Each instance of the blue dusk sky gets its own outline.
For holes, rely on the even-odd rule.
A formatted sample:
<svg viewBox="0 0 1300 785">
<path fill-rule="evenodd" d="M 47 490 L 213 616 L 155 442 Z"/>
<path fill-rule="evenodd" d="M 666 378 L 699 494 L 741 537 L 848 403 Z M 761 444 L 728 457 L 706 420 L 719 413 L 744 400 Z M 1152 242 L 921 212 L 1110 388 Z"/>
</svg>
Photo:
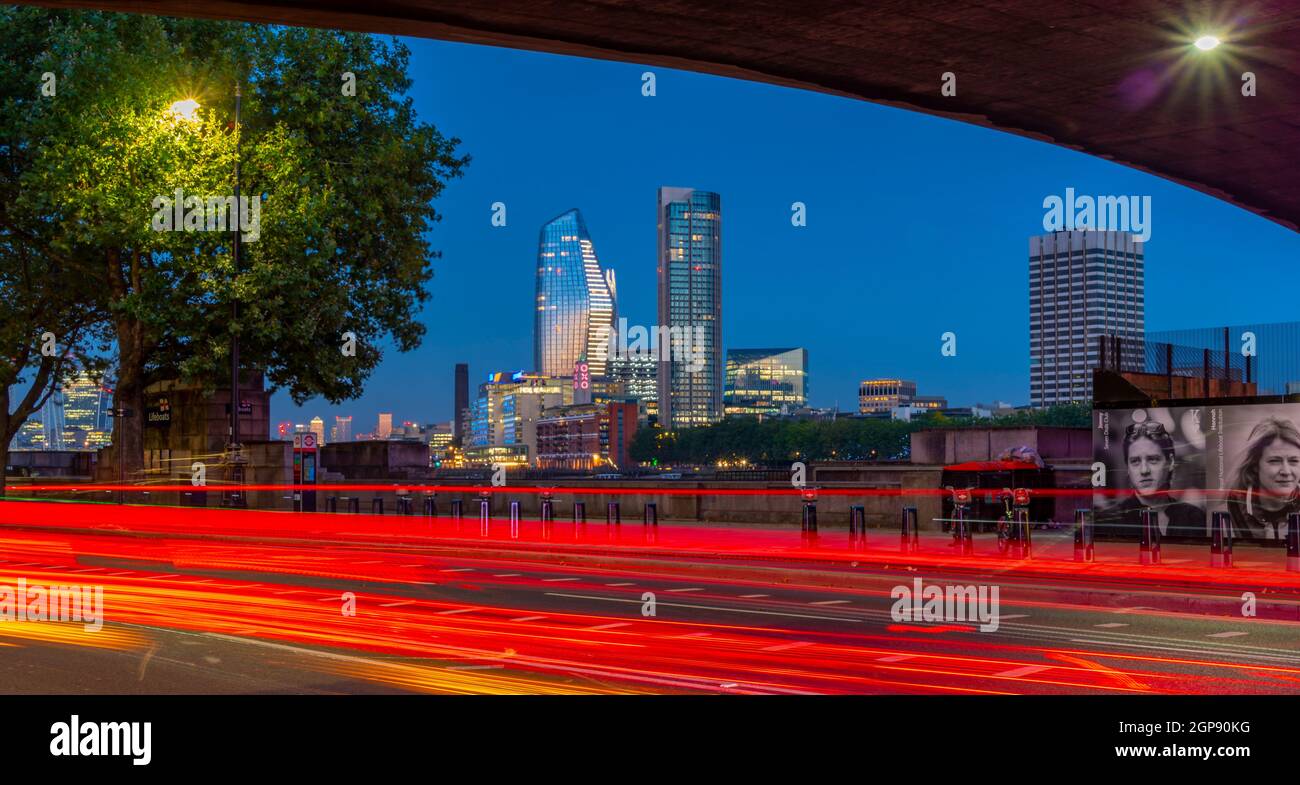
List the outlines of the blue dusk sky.
<svg viewBox="0 0 1300 785">
<path fill-rule="evenodd" d="M 725 348 L 804 347 L 809 350 L 811 404 L 855 410 L 858 381 L 878 375 L 914 379 L 921 394 L 945 394 L 953 406 L 994 401 L 1028 403 L 1028 237 L 1043 233 L 1044 198 L 1072 186 L 1078 194 L 1151 196 L 1151 236 L 1146 245 L 1147 330 L 1295 319 L 1295 300 L 1263 282 L 1293 282 L 1300 236 L 1265 219 L 1168 181 L 1056 146 L 957 122 L 818 93 L 654 67 L 657 95 L 641 95 L 643 66 L 419 39 L 402 39 L 412 50 L 413 101 L 421 118 L 462 141 L 473 161 L 435 205 L 444 218 L 430 234 L 433 247 L 442 251 L 421 319 L 429 328 L 422 347 L 404 355 L 390 349 L 360 398 L 335 407 L 320 399 L 297 408 L 283 391 L 272 400 L 274 422 L 352 414 L 354 434 L 374 430 L 378 412 L 392 412 L 395 421 L 442 422 L 452 418 L 453 365 L 468 362 L 472 390 L 489 372 L 531 367 L 536 243 L 541 224 L 573 206 L 582 211 L 601 262 L 617 272 L 620 315 L 633 324 L 655 324 L 656 188 L 666 185 L 712 190 L 721 194 L 723 215 L 723 338 Z M 941 357 L 941 334 L 957 333 L 957 356 Z M 807 205 L 807 227 L 791 226 L 791 203 Z M 506 203 L 507 226 L 491 226 L 492 203 Z"/>
</svg>

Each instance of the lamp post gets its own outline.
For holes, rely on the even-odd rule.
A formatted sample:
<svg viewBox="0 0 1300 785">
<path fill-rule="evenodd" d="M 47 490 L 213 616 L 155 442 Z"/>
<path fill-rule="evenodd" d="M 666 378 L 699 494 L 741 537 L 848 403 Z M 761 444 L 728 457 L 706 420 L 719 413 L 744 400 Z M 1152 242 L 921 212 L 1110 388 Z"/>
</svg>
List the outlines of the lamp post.
<svg viewBox="0 0 1300 785">
<path fill-rule="evenodd" d="M 241 113 L 242 93 L 240 85 L 235 85 L 235 176 L 234 199 L 235 216 L 233 229 L 232 260 L 231 379 L 230 427 L 227 454 L 231 472 L 232 489 L 229 499 L 229 507 L 246 507 L 247 503 L 241 489 L 244 479 L 242 447 L 239 426 L 240 390 L 239 372 L 240 368 L 239 343 L 237 324 L 239 314 L 237 284 L 240 268 L 240 257 L 242 206 L 240 192 L 240 173 Z"/>
</svg>

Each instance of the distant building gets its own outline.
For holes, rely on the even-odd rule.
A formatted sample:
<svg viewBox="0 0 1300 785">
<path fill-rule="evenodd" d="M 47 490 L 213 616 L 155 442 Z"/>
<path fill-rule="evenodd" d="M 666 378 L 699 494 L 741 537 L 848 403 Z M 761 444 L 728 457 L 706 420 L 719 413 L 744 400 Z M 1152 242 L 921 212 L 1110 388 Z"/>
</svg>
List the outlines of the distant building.
<svg viewBox="0 0 1300 785">
<path fill-rule="evenodd" d="M 469 406 L 468 383 L 468 364 L 464 363 L 455 364 L 454 379 L 453 428 L 453 437 L 455 444 L 459 445 L 463 443 L 465 424 L 465 413 Z"/>
<path fill-rule="evenodd" d="M 610 363 L 609 378 L 616 386 L 619 395 L 639 401 L 646 416 L 657 418 L 658 410 L 658 370 L 659 364 L 653 354 L 617 355 Z"/>
<path fill-rule="evenodd" d="M 322 418 L 318 416 L 314 416 L 310 421 L 309 425 L 309 429 L 316 437 L 318 449 L 326 443 L 325 434 L 325 426 Z"/>
<path fill-rule="evenodd" d="M 671 430 L 715 423 L 722 418 L 724 385 L 721 324 L 722 283 L 721 200 L 719 194 L 686 188 L 660 187 L 658 194 L 658 326 L 677 336 L 691 336 L 692 344 L 689 358 L 677 342 L 671 348 L 670 357 L 660 356 L 658 380 L 660 424 Z"/>
<path fill-rule="evenodd" d="M 909 419 L 913 411 L 918 413 L 930 410 L 938 411 L 949 406 L 944 396 L 922 396 L 917 394 L 917 386 L 914 381 L 891 378 L 881 378 L 861 381 L 859 388 L 859 414 L 875 414 L 890 413 L 906 408 L 906 416 L 901 416 L 897 419 Z"/>
<path fill-rule="evenodd" d="M 547 469 L 599 470 L 604 469 L 627 470 L 632 466 L 630 448 L 637 428 L 638 408 L 635 402 L 609 402 L 611 403 L 574 405 L 548 409 L 537 422 L 537 467 Z"/>
<path fill-rule="evenodd" d="M 1099 335 L 1114 335 L 1126 341 L 1143 341 L 1145 332 L 1144 273 L 1144 243 L 1129 233 L 1109 231 L 1060 231 L 1029 238 L 1030 404 L 1035 407 L 1091 401 L 1093 372 L 1099 365 Z"/>
<path fill-rule="evenodd" d="M 616 291 L 614 271 L 602 268 L 581 213 L 576 209 L 570 209 L 543 225 L 540 231 L 536 272 L 536 298 L 534 340 L 534 367 L 543 375 L 554 377 L 571 377 L 578 359 L 585 358 L 592 376 L 606 375 L 609 343 L 616 317 Z"/>
<path fill-rule="evenodd" d="M 352 441 L 352 416 L 335 416 L 335 423 L 331 442 L 347 442 Z"/>
<path fill-rule="evenodd" d="M 731 349 L 727 351 L 724 402 L 724 413 L 729 416 L 769 416 L 789 413 L 806 407 L 808 395 L 808 352 L 802 348 L 781 349 Z"/>
<path fill-rule="evenodd" d="M 470 427 L 465 452 L 466 462 L 474 464 L 506 463 L 510 465 L 529 465 L 536 454 L 536 422 L 544 409 L 569 404 L 573 401 L 572 380 L 522 372 L 512 374 L 496 373 L 479 386 L 479 393 L 470 406 Z"/>
<path fill-rule="evenodd" d="M 378 418 L 378 424 L 375 433 L 376 438 L 383 440 L 391 438 L 392 432 L 392 413 L 379 413 Z"/>
</svg>

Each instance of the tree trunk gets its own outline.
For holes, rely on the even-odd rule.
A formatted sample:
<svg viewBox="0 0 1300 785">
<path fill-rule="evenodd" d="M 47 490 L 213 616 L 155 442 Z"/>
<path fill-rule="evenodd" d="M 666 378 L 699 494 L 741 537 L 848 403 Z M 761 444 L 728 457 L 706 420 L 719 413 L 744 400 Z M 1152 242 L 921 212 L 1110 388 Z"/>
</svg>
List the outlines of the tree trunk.
<svg viewBox="0 0 1300 785">
<path fill-rule="evenodd" d="M 127 318 L 120 318 L 114 323 L 119 350 L 119 364 L 114 394 L 114 409 L 130 409 L 130 414 L 125 416 L 115 413 L 113 425 L 114 458 L 118 467 L 119 477 L 124 477 L 127 482 L 137 481 L 143 478 L 144 364 L 140 342 L 141 326 L 137 321 Z"/>
</svg>

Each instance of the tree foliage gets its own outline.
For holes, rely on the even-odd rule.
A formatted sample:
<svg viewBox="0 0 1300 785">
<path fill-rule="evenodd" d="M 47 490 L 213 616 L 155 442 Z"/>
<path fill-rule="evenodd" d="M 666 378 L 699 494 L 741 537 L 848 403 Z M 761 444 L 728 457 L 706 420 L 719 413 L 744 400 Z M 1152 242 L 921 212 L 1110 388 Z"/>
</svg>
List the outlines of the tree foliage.
<svg viewBox="0 0 1300 785">
<path fill-rule="evenodd" d="M 921 429 L 939 427 L 989 427 L 1000 428 L 1033 426 L 1090 427 L 1092 409 L 1082 403 L 1037 410 L 1026 410 L 993 419 L 947 417 L 934 413 L 915 418 L 911 422 L 847 417 L 828 420 L 769 419 L 761 422 L 755 418 L 732 417 L 710 426 L 671 431 L 655 428 L 639 429 L 631 449 L 632 458 L 641 463 L 657 462 L 664 466 L 746 462 L 752 465 L 785 465 L 793 461 L 872 460 L 902 460 L 910 455 L 910 433 Z"/>
<path fill-rule="evenodd" d="M 261 369 L 274 386 L 286 388 L 298 403 L 318 395 L 334 402 L 357 396 L 389 343 L 401 352 L 418 346 L 426 330 L 417 318 L 433 274 L 429 233 L 439 218 L 432 203 L 469 160 L 456 152 L 459 142 L 417 119 L 409 96 L 408 53 L 402 43 L 360 34 L 133 15 L 6 8 L 1 11 L 4 84 L 20 84 L 31 95 L 6 103 L 8 146 L 28 152 L 0 174 L 4 203 L 0 226 L 28 255 L 58 262 L 53 286 L 89 283 L 83 309 L 101 315 L 115 343 L 118 404 L 143 412 L 143 388 L 155 380 L 181 377 L 213 386 L 229 384 L 229 339 L 238 334 L 242 367 Z M 182 194 L 206 199 L 233 195 L 238 155 L 242 195 L 261 200 L 257 240 L 245 236 L 238 271 L 234 270 L 231 231 L 157 231 L 152 221 L 159 198 Z M 130 469 L 140 464 L 140 417 L 115 423 Z M 178 119 L 168 108 L 182 98 L 199 102 L 194 122 Z M 57 96 L 41 98 L 37 79 L 44 70 L 57 74 Z M 340 351 L 344 333 L 357 337 L 354 357 Z M 234 124 L 235 87 L 242 89 L 241 124 Z M 340 89 L 347 71 L 356 78 L 355 96 Z M 30 334 L 38 327 L 28 321 L 16 330 Z"/>
</svg>

